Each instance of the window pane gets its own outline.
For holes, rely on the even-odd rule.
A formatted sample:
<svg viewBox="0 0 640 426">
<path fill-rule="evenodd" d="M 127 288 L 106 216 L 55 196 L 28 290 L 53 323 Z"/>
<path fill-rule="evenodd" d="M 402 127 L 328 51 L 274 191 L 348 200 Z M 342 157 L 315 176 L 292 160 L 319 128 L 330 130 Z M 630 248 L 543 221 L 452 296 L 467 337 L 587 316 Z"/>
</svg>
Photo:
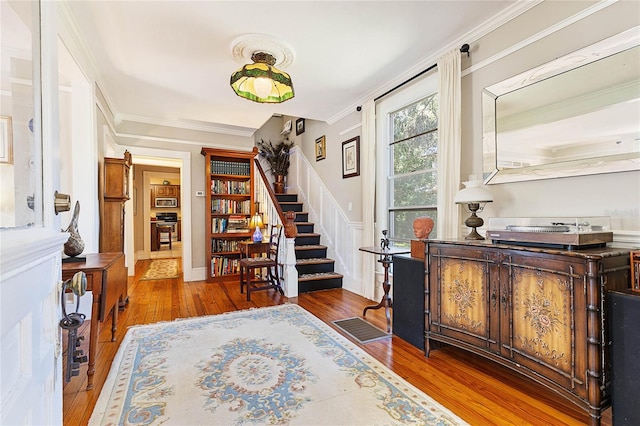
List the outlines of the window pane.
<svg viewBox="0 0 640 426">
<path fill-rule="evenodd" d="M 394 240 L 404 240 L 408 241 L 412 239 L 416 239 L 413 229 L 413 222 L 417 217 L 427 216 L 433 219 L 434 225 L 431 236 L 435 234 L 437 215 L 436 211 L 432 209 L 428 210 L 409 210 L 391 211 L 390 214 L 391 233 Z"/>
<path fill-rule="evenodd" d="M 414 206 L 435 206 L 437 203 L 437 171 L 419 173 L 390 179 L 390 184 L 391 193 L 390 208 Z"/>
<path fill-rule="evenodd" d="M 40 122 L 40 112 L 38 94 L 36 89 L 40 87 L 39 60 L 39 3 L 34 1 L 16 2 L 1 1 L 0 6 L 0 50 L 3 54 L 0 73 L 0 229 L 39 226 L 43 224 L 42 207 L 42 174 L 41 152 L 42 148 L 39 128 Z"/>
<path fill-rule="evenodd" d="M 405 139 L 437 128 L 437 97 L 433 95 L 406 107 L 390 115 L 393 125 L 393 131 L 394 141 Z"/>
<path fill-rule="evenodd" d="M 432 169 L 437 167 L 437 132 L 433 132 L 428 134 L 409 139 L 405 141 L 392 145 L 393 159 L 393 174 L 409 173 L 419 170 Z"/>
</svg>

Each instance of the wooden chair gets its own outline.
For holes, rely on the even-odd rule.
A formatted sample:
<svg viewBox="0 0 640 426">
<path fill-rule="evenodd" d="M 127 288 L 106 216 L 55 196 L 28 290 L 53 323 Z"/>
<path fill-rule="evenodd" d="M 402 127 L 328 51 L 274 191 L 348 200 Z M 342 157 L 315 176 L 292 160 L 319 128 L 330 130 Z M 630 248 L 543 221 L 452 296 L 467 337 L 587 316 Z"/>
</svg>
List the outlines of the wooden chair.
<svg viewBox="0 0 640 426">
<path fill-rule="evenodd" d="M 247 301 L 250 301 L 251 292 L 271 289 L 275 289 L 284 294 L 283 290 L 280 284 L 278 258 L 279 244 L 283 227 L 280 224 L 276 225 L 272 225 L 268 243 L 247 243 L 242 245 L 241 250 L 241 257 L 239 262 L 240 268 L 240 289 L 242 294 L 246 285 Z M 263 253 L 267 257 L 262 257 Z M 259 257 L 253 257 L 257 254 Z"/>
<path fill-rule="evenodd" d="M 157 234 L 158 248 L 159 250 L 161 246 L 163 244 L 169 244 L 169 249 L 172 249 L 172 227 L 168 225 L 162 225 L 156 227 Z M 161 238 L 161 234 L 168 234 L 168 242 L 162 242 Z"/>
</svg>

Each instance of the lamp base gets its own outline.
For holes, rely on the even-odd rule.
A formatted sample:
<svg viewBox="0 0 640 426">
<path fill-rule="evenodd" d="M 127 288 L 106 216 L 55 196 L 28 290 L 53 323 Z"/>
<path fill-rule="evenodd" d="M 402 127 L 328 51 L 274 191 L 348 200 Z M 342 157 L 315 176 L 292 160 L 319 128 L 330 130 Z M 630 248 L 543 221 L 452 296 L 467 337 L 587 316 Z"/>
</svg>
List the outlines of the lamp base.
<svg viewBox="0 0 640 426">
<path fill-rule="evenodd" d="M 480 235 L 475 228 L 481 227 L 484 223 L 483 219 L 477 216 L 475 212 L 479 210 L 479 203 L 471 203 L 467 206 L 471 212 L 471 216 L 465 220 L 465 225 L 473 230 L 465 238 L 465 240 L 484 240 L 485 238 Z"/>
<path fill-rule="evenodd" d="M 468 234 L 465 238 L 465 240 L 484 240 L 485 238 L 478 233 L 475 228 L 473 228 L 471 233 Z"/>
</svg>

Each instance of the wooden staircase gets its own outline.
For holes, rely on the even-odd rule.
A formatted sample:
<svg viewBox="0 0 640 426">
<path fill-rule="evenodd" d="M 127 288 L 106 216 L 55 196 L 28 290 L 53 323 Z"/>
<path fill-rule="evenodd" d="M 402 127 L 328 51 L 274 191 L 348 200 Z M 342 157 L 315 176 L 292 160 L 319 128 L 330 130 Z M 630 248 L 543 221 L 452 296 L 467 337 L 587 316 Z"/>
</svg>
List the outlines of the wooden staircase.
<svg viewBox="0 0 640 426">
<path fill-rule="evenodd" d="M 314 233 L 314 223 L 308 221 L 308 212 L 303 212 L 303 203 L 299 202 L 297 194 L 275 194 L 279 204 L 283 212 L 292 211 L 296 213 L 295 222 L 298 234 L 295 240 L 296 268 L 298 272 L 298 290 L 300 294 L 319 290 L 341 288 L 343 276 L 334 271 L 335 260 L 327 258 L 327 247 L 320 244 L 321 234 Z"/>
</svg>

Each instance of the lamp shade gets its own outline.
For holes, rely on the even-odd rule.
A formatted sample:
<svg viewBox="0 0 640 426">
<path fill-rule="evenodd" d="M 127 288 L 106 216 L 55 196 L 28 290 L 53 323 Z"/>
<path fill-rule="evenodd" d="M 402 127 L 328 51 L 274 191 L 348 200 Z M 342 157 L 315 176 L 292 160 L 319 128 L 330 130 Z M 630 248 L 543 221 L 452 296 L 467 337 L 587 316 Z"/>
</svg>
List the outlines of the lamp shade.
<svg viewBox="0 0 640 426">
<path fill-rule="evenodd" d="M 454 196 L 454 201 L 457 204 L 482 203 L 493 202 L 493 195 L 486 189 L 480 180 L 471 181 L 463 182 L 465 188 L 461 190 Z"/>
<path fill-rule="evenodd" d="M 230 81 L 231 86 L 236 94 L 241 97 L 260 103 L 280 103 L 285 101 L 294 97 L 294 90 L 290 75 L 275 68 L 275 60 L 272 55 L 262 52 L 255 52 L 251 58 L 255 63 L 245 65 L 232 74 Z"/>
<path fill-rule="evenodd" d="M 251 219 L 249 226 L 249 228 L 256 229 L 254 228 L 259 228 L 263 227 L 263 223 L 260 214 L 256 212 L 252 218 Z"/>
</svg>

